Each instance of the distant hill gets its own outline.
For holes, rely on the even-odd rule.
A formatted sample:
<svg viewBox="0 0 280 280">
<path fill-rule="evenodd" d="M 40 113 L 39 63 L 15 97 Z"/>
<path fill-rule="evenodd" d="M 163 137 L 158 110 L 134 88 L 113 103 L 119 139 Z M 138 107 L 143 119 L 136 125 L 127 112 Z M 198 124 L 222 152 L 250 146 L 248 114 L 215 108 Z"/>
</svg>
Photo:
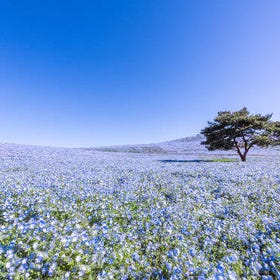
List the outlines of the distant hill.
<svg viewBox="0 0 280 280">
<path fill-rule="evenodd" d="M 204 137 L 199 134 L 198 135 L 167 141 L 159 143 L 147 144 L 124 145 L 110 146 L 99 147 L 91 148 L 87 148 L 87 150 L 90 150 L 106 152 L 136 153 L 144 153 L 165 154 L 169 153 L 180 154 L 215 154 L 236 155 L 235 151 L 215 151 L 209 152 L 204 146 L 200 144 Z M 251 149 L 251 154 L 259 155 L 268 154 L 273 155 L 275 154 L 280 155 L 280 147 L 260 148 L 256 147 Z"/>
</svg>

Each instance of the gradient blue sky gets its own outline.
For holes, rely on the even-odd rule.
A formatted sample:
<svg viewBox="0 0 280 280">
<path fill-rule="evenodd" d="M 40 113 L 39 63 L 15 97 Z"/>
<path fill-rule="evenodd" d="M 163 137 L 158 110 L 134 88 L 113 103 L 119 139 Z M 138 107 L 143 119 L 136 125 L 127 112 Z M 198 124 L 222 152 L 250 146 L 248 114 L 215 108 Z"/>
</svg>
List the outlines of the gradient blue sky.
<svg viewBox="0 0 280 280">
<path fill-rule="evenodd" d="M 158 142 L 197 134 L 220 110 L 236 110 L 246 106 L 252 113 L 274 113 L 274 119 L 280 119 L 280 0 L 212 0 L 144 0 L 54 1 L 26 1 L 1 0 L 0 8 L 0 142 L 7 142 L 59 146 L 96 146 L 114 144 L 143 143 Z"/>
</svg>

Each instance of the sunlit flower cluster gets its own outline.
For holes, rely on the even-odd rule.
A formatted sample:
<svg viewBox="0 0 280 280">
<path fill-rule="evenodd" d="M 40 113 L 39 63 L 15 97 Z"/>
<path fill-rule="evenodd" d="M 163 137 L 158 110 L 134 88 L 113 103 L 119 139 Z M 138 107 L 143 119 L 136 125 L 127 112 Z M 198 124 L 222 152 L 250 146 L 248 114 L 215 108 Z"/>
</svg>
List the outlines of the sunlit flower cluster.
<svg viewBox="0 0 280 280">
<path fill-rule="evenodd" d="M 0 152 L 0 279 L 39 279 L 43 278 L 68 279 L 249 279 L 280 279 L 280 157 L 271 155 L 251 157 L 247 163 L 237 162 L 218 162 L 200 159 L 196 155 L 114 153 L 89 150 L 35 147 L 1 144 Z"/>
</svg>

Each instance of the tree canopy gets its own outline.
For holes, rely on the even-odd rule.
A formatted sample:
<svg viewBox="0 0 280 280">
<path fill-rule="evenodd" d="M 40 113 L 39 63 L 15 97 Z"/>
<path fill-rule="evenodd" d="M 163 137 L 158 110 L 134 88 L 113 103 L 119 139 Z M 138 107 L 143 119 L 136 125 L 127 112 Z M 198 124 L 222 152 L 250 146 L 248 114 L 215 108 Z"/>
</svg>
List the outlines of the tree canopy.
<svg viewBox="0 0 280 280">
<path fill-rule="evenodd" d="M 242 161 L 246 161 L 247 153 L 254 145 L 262 147 L 266 147 L 273 144 L 280 144 L 280 122 L 275 122 L 271 121 L 272 114 L 265 115 L 257 114 L 250 114 L 245 106 L 243 109 L 234 112 L 228 111 L 224 111 L 218 112 L 218 115 L 213 122 L 208 122 L 208 126 L 200 132 L 206 137 L 206 140 L 201 142 L 201 144 L 206 145 L 207 150 L 236 150 Z"/>
<path fill-rule="evenodd" d="M 272 141 L 272 145 L 280 145 L 280 121 L 274 121 L 276 122 L 272 122 L 268 127 L 269 128 L 267 128 L 271 135 L 270 136 Z"/>
</svg>

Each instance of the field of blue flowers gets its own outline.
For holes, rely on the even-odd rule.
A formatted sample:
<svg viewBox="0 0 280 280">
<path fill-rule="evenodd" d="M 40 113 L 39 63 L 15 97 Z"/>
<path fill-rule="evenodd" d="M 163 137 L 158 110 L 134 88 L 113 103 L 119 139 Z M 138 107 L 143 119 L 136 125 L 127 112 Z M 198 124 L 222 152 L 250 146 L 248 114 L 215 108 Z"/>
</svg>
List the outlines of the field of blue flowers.
<svg viewBox="0 0 280 280">
<path fill-rule="evenodd" d="M 7 144 L 0 144 L 0 279 L 201 279 L 280 279 L 280 155 L 252 156 L 246 163 L 238 162 L 221 162 L 191 155 L 114 153 L 88 150 L 22 146 Z"/>
</svg>

